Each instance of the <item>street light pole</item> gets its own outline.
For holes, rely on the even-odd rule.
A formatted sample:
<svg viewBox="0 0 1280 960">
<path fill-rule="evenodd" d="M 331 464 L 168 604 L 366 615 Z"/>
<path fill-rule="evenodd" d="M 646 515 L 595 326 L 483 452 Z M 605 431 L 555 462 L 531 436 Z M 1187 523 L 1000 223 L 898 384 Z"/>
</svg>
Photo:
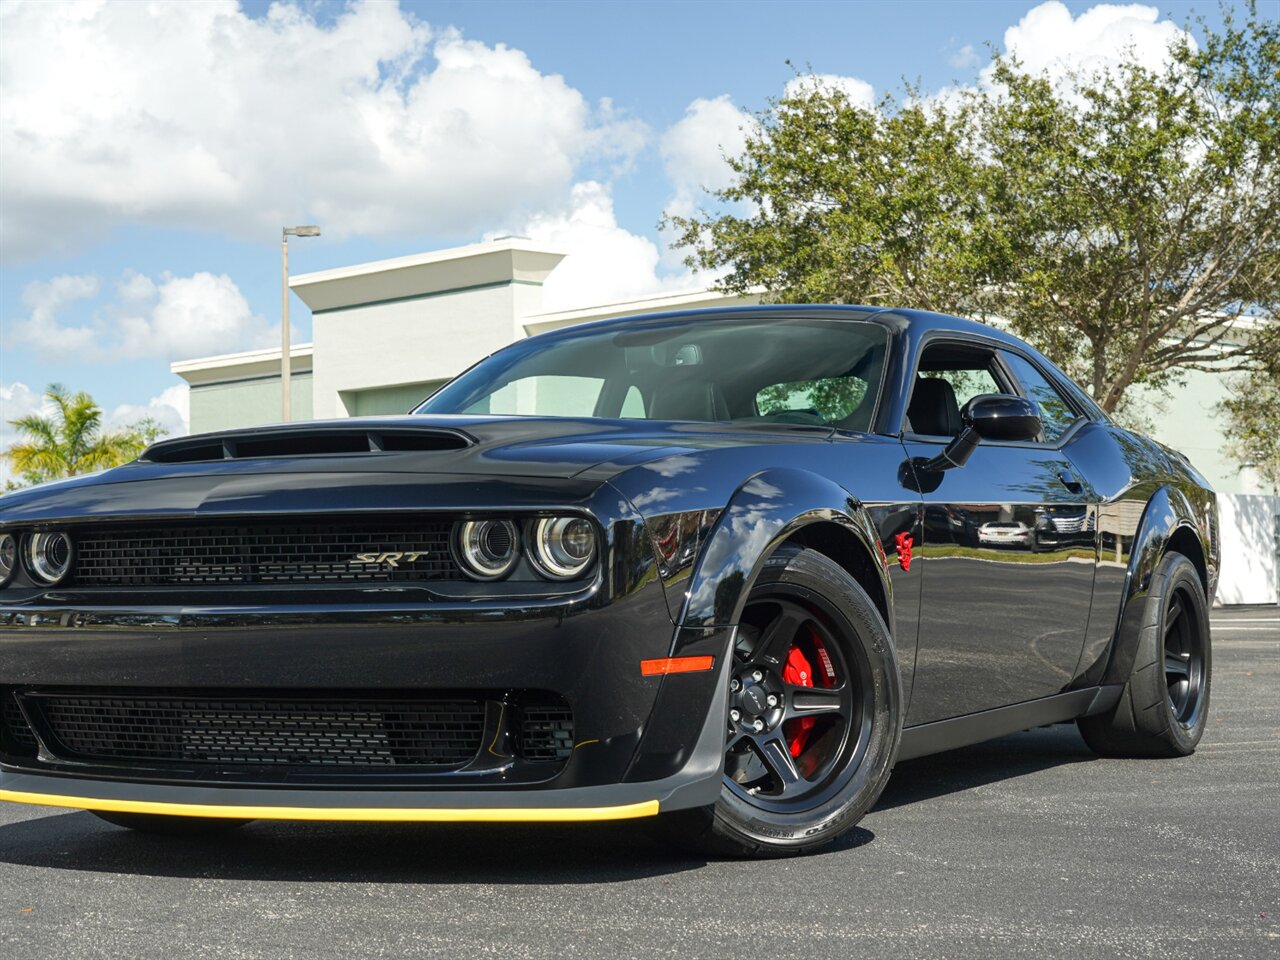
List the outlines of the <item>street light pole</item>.
<svg viewBox="0 0 1280 960">
<path fill-rule="evenodd" d="M 313 237 L 320 236 L 320 227 L 312 225 L 282 228 L 282 331 L 281 335 L 282 347 L 281 372 L 282 398 L 282 422 L 291 422 L 291 350 L 289 316 L 289 295 L 288 240 L 289 236 L 304 237 Z"/>
</svg>

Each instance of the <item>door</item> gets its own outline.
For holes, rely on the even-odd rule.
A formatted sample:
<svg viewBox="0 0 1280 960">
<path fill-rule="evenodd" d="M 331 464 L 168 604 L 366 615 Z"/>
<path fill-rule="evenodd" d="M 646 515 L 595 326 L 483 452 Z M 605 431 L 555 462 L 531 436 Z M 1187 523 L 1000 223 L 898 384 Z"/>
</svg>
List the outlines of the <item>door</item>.
<svg viewBox="0 0 1280 960">
<path fill-rule="evenodd" d="M 918 466 L 935 456 L 961 428 L 961 408 L 971 397 L 985 393 L 1016 393 L 1038 402 L 1046 429 L 1037 442 L 980 443 L 963 467 L 917 473 L 923 496 L 922 592 L 917 662 L 907 724 L 914 725 L 1036 699 L 1066 690 L 1075 676 L 1084 641 L 1092 594 L 1095 560 L 1089 490 L 1063 450 L 1078 412 L 1041 376 L 1054 397 L 1041 395 L 1029 360 L 982 341 L 930 342 L 922 352 L 904 427 L 907 451 Z"/>
</svg>

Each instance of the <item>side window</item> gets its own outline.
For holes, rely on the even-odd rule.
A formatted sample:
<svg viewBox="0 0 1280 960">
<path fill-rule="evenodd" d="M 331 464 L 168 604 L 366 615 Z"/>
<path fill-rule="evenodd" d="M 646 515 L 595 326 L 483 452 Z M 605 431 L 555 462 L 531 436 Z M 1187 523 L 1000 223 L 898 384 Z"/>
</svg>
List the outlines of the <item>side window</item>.
<svg viewBox="0 0 1280 960">
<path fill-rule="evenodd" d="M 772 385 L 757 392 L 755 402 L 758 414 L 763 417 L 797 414 L 830 423 L 847 420 L 861 404 L 866 396 L 868 385 L 864 379 L 850 376 L 786 382 Z"/>
<path fill-rule="evenodd" d="M 465 409 L 465 413 L 504 415 L 588 417 L 593 415 L 596 402 L 604 383 L 602 378 L 561 375 L 539 375 L 512 381 Z"/>
<path fill-rule="evenodd" d="M 1022 386 L 1027 397 L 1039 405 L 1045 441 L 1051 443 L 1056 442 L 1078 417 L 1075 411 L 1057 388 L 1031 363 L 1019 355 L 1002 351 L 1002 358 Z"/>
<path fill-rule="evenodd" d="M 939 343 L 928 346 L 920 359 L 908 409 L 906 427 L 913 433 L 924 436 L 955 437 L 962 428 L 960 412 L 966 403 L 977 395 L 1006 392 L 995 374 L 993 351 L 966 344 Z"/>
<path fill-rule="evenodd" d="M 969 400 L 981 394 L 1000 393 L 1002 389 L 989 370 L 990 369 L 962 369 L 935 371 L 928 372 L 926 376 L 944 379 L 950 384 L 955 395 L 958 407 L 962 409 Z"/>
<path fill-rule="evenodd" d="M 627 392 L 619 416 L 624 419 L 646 419 L 646 412 L 643 397 L 638 387 L 631 385 Z"/>
</svg>

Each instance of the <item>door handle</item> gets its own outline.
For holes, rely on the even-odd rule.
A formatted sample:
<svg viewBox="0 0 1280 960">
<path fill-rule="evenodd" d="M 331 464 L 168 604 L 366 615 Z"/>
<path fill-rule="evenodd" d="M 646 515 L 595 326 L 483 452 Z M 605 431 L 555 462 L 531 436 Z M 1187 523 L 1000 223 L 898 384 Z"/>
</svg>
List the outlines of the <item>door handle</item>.
<svg viewBox="0 0 1280 960">
<path fill-rule="evenodd" d="M 1057 472 L 1058 479 L 1069 492 L 1077 494 L 1081 493 L 1083 489 L 1083 485 L 1074 475 L 1060 468 Z"/>
</svg>

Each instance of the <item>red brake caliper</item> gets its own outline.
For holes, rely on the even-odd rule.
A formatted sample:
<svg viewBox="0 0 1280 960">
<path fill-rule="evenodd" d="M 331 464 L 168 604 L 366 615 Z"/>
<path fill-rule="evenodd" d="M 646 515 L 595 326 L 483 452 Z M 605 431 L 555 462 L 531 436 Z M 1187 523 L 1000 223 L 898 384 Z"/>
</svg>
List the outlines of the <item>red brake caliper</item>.
<svg viewBox="0 0 1280 960">
<path fill-rule="evenodd" d="M 814 686 L 812 665 L 799 646 L 792 646 L 788 654 L 782 674 L 784 682 L 792 685 L 810 687 Z M 790 752 L 793 757 L 798 757 L 803 750 L 815 722 L 814 717 L 801 717 L 787 725 L 786 731 Z"/>
<path fill-rule="evenodd" d="M 783 668 L 782 677 L 785 683 L 807 687 L 815 686 L 814 671 L 811 663 L 799 646 L 792 645 Z M 799 717 L 787 724 L 786 734 L 791 755 L 796 758 L 802 753 L 816 721 L 815 716 Z M 822 674 L 822 687 L 830 687 L 835 679 L 834 667 L 819 637 L 810 630 L 810 637 L 820 658 Z"/>
</svg>

